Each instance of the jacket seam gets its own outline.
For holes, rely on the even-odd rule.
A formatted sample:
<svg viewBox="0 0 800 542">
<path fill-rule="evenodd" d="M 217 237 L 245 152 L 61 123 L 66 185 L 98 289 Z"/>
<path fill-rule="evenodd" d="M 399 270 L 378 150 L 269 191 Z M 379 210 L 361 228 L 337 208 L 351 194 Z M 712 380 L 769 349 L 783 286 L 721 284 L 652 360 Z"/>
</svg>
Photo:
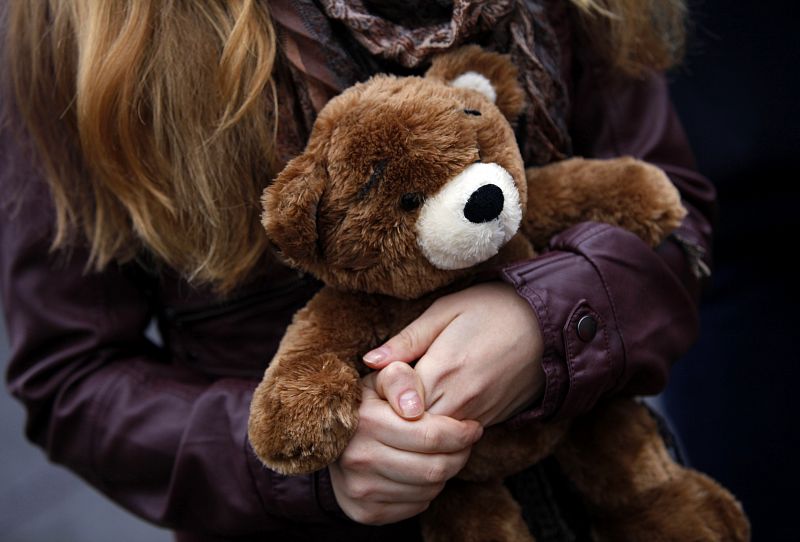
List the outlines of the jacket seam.
<svg viewBox="0 0 800 542">
<path fill-rule="evenodd" d="M 616 108 L 616 102 L 609 97 L 608 85 L 604 85 L 601 91 L 603 96 L 603 101 L 606 105 L 609 113 L 608 118 L 609 136 L 613 146 L 616 155 L 618 156 L 622 154 L 621 150 L 620 139 L 618 132 L 617 121 L 618 112 Z"/>
<path fill-rule="evenodd" d="M 89 455 L 90 459 L 90 466 L 95 476 L 95 480 L 98 485 L 98 489 L 108 489 L 104 478 L 101 474 L 101 469 L 98 460 L 98 455 L 97 451 L 98 447 L 99 424 L 98 419 L 102 417 L 102 413 L 108 412 L 108 408 L 111 402 L 112 392 L 115 387 L 119 384 L 124 374 L 128 373 L 128 369 L 120 364 L 119 371 L 108 380 L 100 391 L 97 399 L 91 409 L 91 424 L 89 437 L 90 449 Z M 94 375 L 107 365 L 100 365 L 97 370 L 89 374 Z"/>
<path fill-rule="evenodd" d="M 574 238 L 570 240 L 575 247 L 576 251 L 580 251 L 580 246 L 585 243 L 606 232 L 614 228 L 612 225 L 605 223 L 593 223 L 595 224 L 586 231 L 579 234 Z"/>
<path fill-rule="evenodd" d="M 266 503 L 256 480 L 256 474 L 253 469 L 253 459 L 250 457 L 251 453 L 248 436 L 246 432 L 243 441 L 246 467 L 255 493 L 258 501 L 265 516 L 269 517 L 270 515 L 267 509 Z"/>
<path fill-rule="evenodd" d="M 567 323 L 568 332 L 565 337 L 565 349 L 570 385 L 567 393 L 569 397 L 575 389 L 575 360 L 583 353 L 584 349 L 579 348 L 575 348 L 576 342 L 574 328 L 579 316 L 588 314 L 592 314 L 598 321 L 598 328 L 603 337 L 603 351 L 606 357 L 606 366 L 611 374 L 613 370 L 611 359 L 610 344 L 608 340 L 607 328 L 603 317 L 596 311 L 592 307 L 586 299 L 581 299 L 573 310 L 570 318 Z M 602 392 L 593 397 L 591 397 L 593 403 L 587 406 L 591 407 L 597 400 L 601 396 Z"/>
<path fill-rule="evenodd" d="M 520 288 L 520 292 L 532 307 L 538 316 L 543 313 L 545 322 L 539 322 L 545 341 L 545 348 L 542 355 L 542 367 L 546 377 L 544 394 L 542 398 L 541 412 L 544 417 L 549 417 L 555 414 L 558 406 L 557 387 L 556 383 L 549 381 L 552 377 L 552 368 L 545 361 L 559 362 L 555 345 L 555 339 L 548 307 L 539 294 L 526 283 Z M 541 310 L 537 309 L 541 306 Z"/>
<path fill-rule="evenodd" d="M 537 272 L 550 266 L 562 261 L 575 252 L 564 250 L 563 254 L 559 254 L 543 261 L 539 261 L 535 258 L 508 268 L 510 277 L 514 279 L 515 284 L 520 287 L 527 286 L 528 282 L 528 278 L 532 273 Z M 532 263 L 534 267 L 529 267 Z"/>
</svg>

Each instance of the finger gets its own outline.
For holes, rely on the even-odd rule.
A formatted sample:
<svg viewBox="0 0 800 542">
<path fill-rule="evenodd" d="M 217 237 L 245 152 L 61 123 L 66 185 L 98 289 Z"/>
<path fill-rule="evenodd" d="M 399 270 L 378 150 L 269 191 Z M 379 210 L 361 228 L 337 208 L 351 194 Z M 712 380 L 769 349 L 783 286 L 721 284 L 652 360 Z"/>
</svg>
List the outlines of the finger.
<svg viewBox="0 0 800 542">
<path fill-rule="evenodd" d="M 431 344 L 441 332 L 458 314 L 453 304 L 444 303 L 437 301 L 415 320 L 381 346 L 369 352 L 363 356 L 364 363 L 373 368 L 381 368 L 393 361 L 413 362 L 425 353 Z"/>
<path fill-rule="evenodd" d="M 446 416 L 432 415 L 425 413 L 417 421 L 409 421 L 399 417 L 387 403 L 374 396 L 367 396 L 360 410 L 359 431 L 380 443 L 395 449 L 427 454 L 456 452 L 470 446 L 482 436 L 483 429 L 478 422 L 471 420 L 460 421 Z"/>
<path fill-rule="evenodd" d="M 354 501 L 354 505 L 353 509 L 346 512 L 347 516 L 360 524 L 379 526 L 397 522 L 418 515 L 427 509 L 430 501 L 409 503 L 370 503 L 364 504 L 359 501 Z"/>
<path fill-rule="evenodd" d="M 460 407 L 467 406 L 475 407 L 479 403 L 477 393 L 483 383 L 477 375 L 468 372 L 469 366 L 476 359 L 485 359 L 483 349 L 492 339 L 486 339 L 483 344 L 473 345 L 468 337 L 464 336 L 459 325 L 463 319 L 459 319 L 441 333 L 433 345 L 420 357 L 414 368 L 421 385 L 426 391 L 426 411 L 432 414 L 449 416 L 458 419 L 473 419 L 480 420 L 479 416 L 482 411 L 471 408 L 468 416 Z"/>
<path fill-rule="evenodd" d="M 409 420 L 418 419 L 424 412 L 424 390 L 421 382 L 415 370 L 405 363 L 397 361 L 389 364 L 378 372 L 375 378 L 375 390 L 379 397 L 388 401 L 397 414 Z"/>
<path fill-rule="evenodd" d="M 348 484 L 358 479 L 379 483 L 375 480 L 389 480 L 395 483 L 426 487 L 443 483 L 457 474 L 465 465 L 471 451 L 471 446 L 452 453 L 431 454 L 410 452 L 389 447 L 375 441 L 352 446 L 338 459 L 338 467 L 349 473 Z"/>
<path fill-rule="evenodd" d="M 380 464 L 372 466 L 373 472 L 395 483 L 427 488 L 443 484 L 461 471 L 469 458 L 471 447 L 459 451 L 446 454 L 424 454 L 395 450 L 384 455 Z"/>
<path fill-rule="evenodd" d="M 430 500 L 441 490 L 436 487 L 424 487 L 421 492 L 426 494 L 416 498 L 407 496 L 421 488 L 393 482 L 378 476 L 363 476 L 345 472 L 337 462 L 328 467 L 335 497 L 345 515 L 360 523 L 371 524 L 380 524 L 396 522 L 420 513 L 428 507 Z M 392 488 L 388 493 L 379 488 L 388 486 Z M 385 500 L 383 493 L 387 493 Z"/>
<path fill-rule="evenodd" d="M 359 474 L 347 476 L 340 491 L 344 493 L 348 498 L 363 502 L 407 503 L 424 502 L 430 501 L 438 495 L 444 487 L 444 482 L 418 483 L 411 483 L 399 482 L 375 473 Z"/>
</svg>

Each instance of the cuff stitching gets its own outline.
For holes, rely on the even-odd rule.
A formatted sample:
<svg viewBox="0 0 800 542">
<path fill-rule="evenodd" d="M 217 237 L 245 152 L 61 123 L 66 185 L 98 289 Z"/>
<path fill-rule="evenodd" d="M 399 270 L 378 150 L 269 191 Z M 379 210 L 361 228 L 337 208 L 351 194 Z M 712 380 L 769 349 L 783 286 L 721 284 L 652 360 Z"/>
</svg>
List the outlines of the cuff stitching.
<svg viewBox="0 0 800 542">
<path fill-rule="evenodd" d="M 557 398 L 557 390 L 552 381 L 554 376 L 552 364 L 558 362 L 558 358 L 555 354 L 555 336 L 548 308 L 536 291 L 530 288 L 526 283 L 519 288 L 519 293 L 531 304 L 539 322 L 545 342 L 541 361 L 543 370 L 545 374 L 545 388 L 540 409 L 538 409 L 543 416 L 550 416 L 555 410 Z"/>
<path fill-rule="evenodd" d="M 565 344 L 565 352 L 569 378 L 569 387 L 567 391 L 567 397 L 576 393 L 575 378 L 576 371 L 575 367 L 577 359 L 588 345 L 583 348 L 575 348 L 575 345 L 582 342 L 577 336 L 576 324 L 583 316 L 590 315 L 597 320 L 597 335 L 602 335 L 602 347 L 604 358 L 599 361 L 604 362 L 609 375 L 618 376 L 613 374 L 613 364 L 611 360 L 611 352 L 606 323 L 600 314 L 594 310 L 587 300 L 581 299 L 567 321 L 564 340 Z M 584 393 L 584 398 L 578 400 L 581 405 L 578 413 L 586 408 L 590 408 L 602 394 L 602 392 L 596 394 L 587 401 Z M 569 398 L 564 401 L 570 403 Z M 582 390 L 577 392 L 583 394 Z"/>
<path fill-rule="evenodd" d="M 604 223 L 596 223 L 586 230 L 581 232 L 578 236 L 571 240 L 575 248 L 579 248 L 583 243 L 587 242 L 604 233 L 614 228 L 612 225 Z"/>
<path fill-rule="evenodd" d="M 615 380 L 615 388 L 618 384 L 619 379 L 625 372 L 625 368 L 627 364 L 627 350 L 624 336 L 619 324 L 619 317 L 615 302 L 610 290 L 608 283 L 602 271 L 595 261 L 585 253 L 581 251 L 581 254 L 589 263 L 595 271 L 600 281 L 607 298 L 611 312 L 611 317 L 614 319 L 612 323 L 619 337 L 621 346 L 621 368 Z M 610 231 L 614 228 L 609 226 L 609 229 L 602 230 L 605 232 Z M 591 238 L 593 238 L 597 235 L 592 235 Z M 610 347 L 609 349 L 609 357 L 610 355 Z"/>
<path fill-rule="evenodd" d="M 571 256 L 574 252 L 566 252 L 562 254 L 558 254 L 544 258 L 540 256 L 536 257 L 537 265 L 533 268 L 529 268 L 531 261 L 524 261 L 506 269 L 507 274 L 515 286 L 524 288 L 527 283 L 526 278 L 529 274 L 538 273 L 543 269 L 547 267 L 555 264 Z"/>
</svg>

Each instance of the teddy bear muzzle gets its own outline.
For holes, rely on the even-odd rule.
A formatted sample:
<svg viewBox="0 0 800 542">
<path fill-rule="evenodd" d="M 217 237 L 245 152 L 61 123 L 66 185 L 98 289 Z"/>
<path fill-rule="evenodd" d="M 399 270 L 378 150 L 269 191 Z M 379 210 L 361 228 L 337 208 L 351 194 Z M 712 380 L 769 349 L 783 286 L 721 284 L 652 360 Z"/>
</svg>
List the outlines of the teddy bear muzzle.
<svg viewBox="0 0 800 542">
<path fill-rule="evenodd" d="M 519 194 L 513 178 L 507 170 L 495 163 L 475 163 L 447 182 L 436 194 L 425 201 L 417 221 L 418 243 L 424 255 L 434 267 L 447 270 L 461 269 L 478 264 L 496 255 L 501 247 L 512 238 L 519 228 L 522 213 Z"/>
</svg>

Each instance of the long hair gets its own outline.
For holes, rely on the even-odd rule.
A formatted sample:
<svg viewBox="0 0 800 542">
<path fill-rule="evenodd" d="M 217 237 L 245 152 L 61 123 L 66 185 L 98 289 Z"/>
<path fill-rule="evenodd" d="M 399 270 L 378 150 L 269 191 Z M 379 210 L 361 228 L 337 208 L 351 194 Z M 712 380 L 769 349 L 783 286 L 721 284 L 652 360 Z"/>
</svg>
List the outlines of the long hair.
<svg viewBox="0 0 800 542">
<path fill-rule="evenodd" d="M 146 250 L 194 282 L 214 285 L 221 292 L 229 291 L 250 274 L 268 247 L 259 222 L 259 194 L 274 172 L 277 110 L 273 73 L 276 57 L 276 36 L 265 2 L 257 0 L 11 0 L 7 8 L 5 52 L 14 103 L 41 157 L 56 212 L 54 248 L 85 241 L 89 248 L 89 268 L 102 269 L 111 261 L 126 262 Z M 682 37 L 683 2 L 673 0 L 572 0 L 591 38 L 615 67 L 636 74 L 645 66 L 663 68 L 675 59 Z"/>
<path fill-rule="evenodd" d="M 276 51 L 275 32 L 263 3 L 252 0 L 200 1 L 164 0 L 62 0 L 38 1 L 19 0 L 10 4 L 7 41 L 16 105 L 42 156 L 56 211 L 55 247 L 66 244 L 82 233 L 90 248 L 90 265 L 100 270 L 112 260 L 129 261 L 145 248 L 195 281 L 213 284 L 226 291 L 246 276 L 266 250 L 266 242 L 258 218 L 259 195 L 274 169 L 275 113 L 272 74 Z"/>
<path fill-rule="evenodd" d="M 683 56 L 686 36 L 687 8 L 684 0 L 570 0 L 577 9 L 583 31 L 581 35 L 585 46 L 591 48 L 597 57 L 606 62 L 612 69 L 636 78 L 649 70 L 666 70 L 680 62 Z"/>
</svg>

